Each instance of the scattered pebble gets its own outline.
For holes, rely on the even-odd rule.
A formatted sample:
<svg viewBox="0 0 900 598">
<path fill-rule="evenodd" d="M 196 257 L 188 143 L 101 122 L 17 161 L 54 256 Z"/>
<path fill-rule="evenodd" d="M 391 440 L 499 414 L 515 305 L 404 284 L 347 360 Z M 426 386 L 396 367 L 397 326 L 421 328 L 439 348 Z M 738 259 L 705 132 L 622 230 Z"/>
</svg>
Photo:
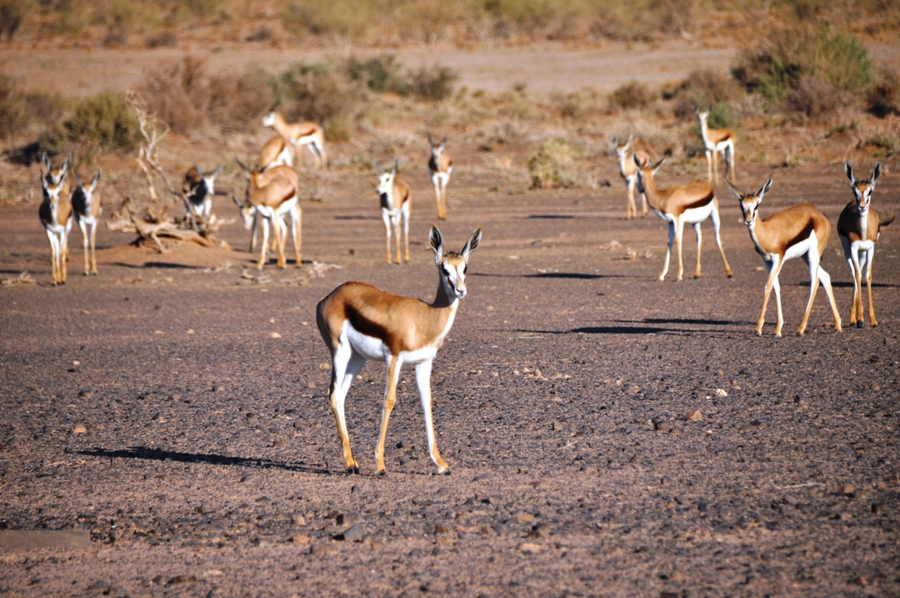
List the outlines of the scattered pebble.
<svg viewBox="0 0 900 598">
<path fill-rule="evenodd" d="M 687 421 L 696 422 L 704 420 L 701 411 L 694 409 L 688 411 L 685 417 Z"/>
<path fill-rule="evenodd" d="M 519 545 L 519 550 L 526 554 L 538 554 L 544 551 L 545 545 L 533 543 L 525 542 Z"/>
<path fill-rule="evenodd" d="M 79 435 L 83 434 L 87 434 L 88 430 L 86 426 L 82 424 L 79 424 L 75 426 L 73 430 L 73 434 L 77 434 Z"/>
</svg>

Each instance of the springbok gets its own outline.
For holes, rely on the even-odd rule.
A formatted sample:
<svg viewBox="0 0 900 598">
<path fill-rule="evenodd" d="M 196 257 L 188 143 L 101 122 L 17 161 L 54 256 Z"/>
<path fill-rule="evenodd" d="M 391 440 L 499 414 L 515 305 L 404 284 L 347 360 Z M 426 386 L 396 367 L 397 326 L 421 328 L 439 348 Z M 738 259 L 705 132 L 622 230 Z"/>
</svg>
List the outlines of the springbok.
<svg viewBox="0 0 900 598">
<path fill-rule="evenodd" d="M 636 218 L 637 212 L 634 194 L 637 178 L 637 162 L 642 166 L 649 166 L 651 162 L 651 157 L 643 143 L 639 144 L 640 140 L 630 135 L 622 145 L 618 143 L 617 137 L 612 138 L 615 148 L 620 174 L 626 184 L 627 192 L 626 219 Z M 642 201 L 641 218 L 645 217 L 648 213 L 647 198 L 642 194 Z M 631 153 L 628 148 L 632 147 Z M 631 157 L 636 156 L 636 160 Z"/>
<path fill-rule="evenodd" d="M 388 421 L 396 400 L 397 388 L 402 366 L 406 363 L 414 364 L 417 383 L 424 415 L 429 453 L 440 474 L 450 474 L 450 468 L 442 458 L 436 444 L 432 414 L 432 400 L 430 380 L 433 362 L 453 324 L 459 302 L 467 293 L 465 280 L 469 255 L 480 243 L 483 232 L 479 228 L 473 233 L 460 253 L 444 253 L 442 234 L 437 227 L 431 226 L 429 237 L 439 275 L 436 299 L 430 304 L 418 299 L 390 294 L 361 282 L 345 282 L 318 303 L 316 316 L 319 329 L 332 357 L 332 365 L 329 399 L 340 439 L 347 473 L 359 474 L 359 463 L 353 458 L 344 411 L 345 399 L 352 381 L 368 360 L 384 361 L 387 367 L 386 391 L 379 438 L 375 453 L 377 474 L 385 474 L 384 452 Z"/>
<path fill-rule="evenodd" d="M 706 181 L 718 183 L 719 178 L 718 171 L 718 153 L 721 153 L 726 165 L 726 170 L 731 181 L 736 181 L 734 160 L 735 142 L 735 135 L 733 131 L 727 128 L 709 129 L 708 123 L 709 110 L 701 111 L 695 107 L 695 112 L 698 118 L 708 167 L 708 177 Z"/>
<path fill-rule="evenodd" d="M 324 143 L 324 132 L 321 126 L 315 122 L 304 121 L 293 123 L 287 123 L 279 112 L 272 111 L 263 118 L 262 125 L 269 127 L 273 127 L 275 131 L 292 145 L 294 149 L 298 167 L 301 165 L 300 148 L 304 146 L 308 147 L 314 157 L 316 167 L 322 166 L 323 171 L 327 171 L 327 161 Z"/>
<path fill-rule="evenodd" d="M 198 218 L 203 222 L 208 222 L 211 212 L 211 199 L 215 192 L 214 185 L 216 177 L 224 167 L 224 163 L 220 164 L 212 173 L 204 173 L 196 163 L 185 173 L 182 189 L 183 195 L 185 199 L 186 219 L 195 224 Z"/>
<path fill-rule="evenodd" d="M 650 206 L 659 217 L 668 222 L 668 247 L 663 269 L 658 278 L 662 282 L 667 274 L 674 240 L 678 262 L 677 282 L 683 279 L 682 245 L 683 227 L 685 223 L 692 224 L 697 238 L 697 260 L 694 278 L 701 277 L 701 259 L 702 237 L 700 223 L 708 218 L 712 222 L 717 246 L 723 260 L 726 276 L 732 278 L 732 271 L 725 255 L 720 236 L 720 221 L 717 199 L 713 190 L 707 183 L 697 180 L 689 184 L 660 189 L 655 186 L 654 175 L 666 160 L 665 156 L 654 166 L 641 166 L 638 157 L 634 156 L 634 162 L 637 166 L 637 188 L 640 193 L 644 194 Z"/>
<path fill-rule="evenodd" d="M 437 211 L 437 218 L 440 220 L 446 220 L 446 192 L 452 170 L 452 159 L 445 149 L 447 139 L 446 135 L 439 144 L 435 144 L 430 134 L 427 135 L 431 150 L 431 156 L 428 164 L 431 177 L 435 192 Z"/>
<path fill-rule="evenodd" d="M 765 219 L 759 219 L 758 209 L 764 195 L 771 187 L 773 182 L 771 178 L 755 193 L 743 194 L 726 178 L 727 186 L 739 201 L 744 221 L 757 252 L 761 255 L 769 272 L 765 287 L 763 304 L 756 327 L 756 335 L 762 335 L 768 300 L 774 287 L 777 307 L 776 336 L 781 337 L 783 321 L 779 276 L 786 260 L 802 257 L 809 267 L 810 275 L 810 294 L 806 310 L 798 330 L 799 336 L 804 334 L 820 280 L 824 287 L 831 305 L 836 331 L 841 332 L 841 322 L 833 294 L 829 275 L 820 265 L 821 256 L 827 245 L 831 231 L 831 223 L 825 215 L 810 204 L 799 204 L 776 213 Z"/>
<path fill-rule="evenodd" d="M 41 170 L 40 177 L 43 194 L 43 200 L 39 208 L 39 215 L 49 240 L 51 251 L 51 285 L 65 284 L 67 276 L 67 265 L 66 260 L 68 236 L 71 230 L 73 209 L 70 197 L 63 192 L 67 187 L 68 172 L 64 170 L 56 182 L 51 182 L 51 173 L 44 174 Z"/>
<path fill-rule="evenodd" d="M 286 268 L 285 254 L 286 236 L 285 225 L 282 220 L 285 215 L 290 215 L 296 267 L 301 267 L 302 223 L 302 212 L 298 202 L 299 179 L 296 172 L 291 166 L 279 166 L 271 168 L 264 173 L 257 167 L 249 168 L 236 158 L 237 163 L 248 182 L 246 197 L 243 203 L 234 198 L 242 214 L 246 226 L 248 218 L 252 218 L 251 208 L 261 217 L 263 232 L 260 255 L 257 268 L 263 269 L 268 249 L 269 228 L 271 224 L 275 236 L 278 252 L 277 267 Z"/>
<path fill-rule="evenodd" d="M 401 264 L 401 219 L 404 245 L 403 261 L 408 263 L 410 259 L 409 246 L 409 220 L 411 204 L 411 193 L 408 184 L 400 177 L 396 175 L 400 160 L 396 159 L 390 172 L 383 172 L 376 162 L 374 165 L 378 176 L 378 183 L 376 189 L 380 199 L 382 216 L 386 237 L 386 262 L 391 264 L 391 240 L 393 235 L 396 245 L 396 263 Z"/>
<path fill-rule="evenodd" d="M 90 184 L 86 186 L 82 183 L 77 173 L 73 173 L 77 184 L 71 198 L 74 214 L 82 234 L 83 239 L 85 275 L 98 274 L 96 256 L 96 229 L 102 210 L 102 199 L 98 189 L 98 185 L 103 169 L 98 169 Z"/>
<path fill-rule="evenodd" d="M 264 172 L 270 168 L 281 165 L 292 166 L 292 157 L 289 143 L 281 136 L 277 135 L 270 138 L 263 146 L 260 152 L 258 163 L 260 171 Z M 251 220 L 246 219 L 243 209 L 241 214 L 244 219 L 244 228 L 251 231 L 249 252 L 253 253 L 256 246 L 257 235 L 260 225 L 260 218 L 251 204 L 248 209 Z M 275 239 L 273 234 L 271 250 L 275 250 Z M 283 226 L 282 230 L 287 230 Z"/>
<path fill-rule="evenodd" d="M 868 296 L 868 308 L 871 327 L 877 326 L 873 302 L 872 287 L 872 263 L 874 255 L 874 246 L 880 235 L 880 229 L 894 221 L 894 214 L 883 220 L 871 205 L 872 194 L 881 171 L 881 165 L 878 161 L 869 180 L 857 180 L 848 160 L 845 164 L 845 172 L 850 181 L 850 185 L 854 195 L 854 201 L 849 202 L 840 215 L 837 227 L 840 240 L 854 280 L 854 289 L 850 312 L 849 324 L 860 327 L 864 326 L 864 318 L 862 294 L 862 275 L 865 268 Z"/>
</svg>

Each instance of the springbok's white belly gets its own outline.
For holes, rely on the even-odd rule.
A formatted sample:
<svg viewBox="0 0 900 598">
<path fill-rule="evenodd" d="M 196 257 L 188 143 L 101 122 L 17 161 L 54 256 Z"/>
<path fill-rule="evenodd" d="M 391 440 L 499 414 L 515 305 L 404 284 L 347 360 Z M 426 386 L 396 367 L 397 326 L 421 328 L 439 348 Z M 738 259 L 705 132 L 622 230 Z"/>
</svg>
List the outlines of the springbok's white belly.
<svg viewBox="0 0 900 598">
<path fill-rule="evenodd" d="M 685 223 L 694 224 L 700 222 L 710 217 L 712 210 L 713 204 L 711 201 L 708 205 L 700 207 L 688 209 L 683 212 L 682 219 Z"/>
<path fill-rule="evenodd" d="M 313 135 L 303 136 L 297 138 L 294 145 L 300 146 L 312 144 L 316 142 L 316 136 Z"/>
<path fill-rule="evenodd" d="M 798 243 L 788 249 L 785 253 L 784 259 L 787 260 L 800 257 L 807 254 L 812 249 L 816 249 L 817 245 L 817 237 L 815 231 L 813 231 L 808 239 Z"/>
</svg>

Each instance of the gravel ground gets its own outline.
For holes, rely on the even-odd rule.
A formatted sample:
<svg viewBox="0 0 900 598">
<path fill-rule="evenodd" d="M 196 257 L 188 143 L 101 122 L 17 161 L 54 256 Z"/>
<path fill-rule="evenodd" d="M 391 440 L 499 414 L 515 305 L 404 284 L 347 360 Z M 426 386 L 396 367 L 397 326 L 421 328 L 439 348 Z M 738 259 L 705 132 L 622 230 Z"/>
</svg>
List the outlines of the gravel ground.
<svg viewBox="0 0 900 598">
<path fill-rule="evenodd" d="M 806 336 L 795 335 L 808 295 L 807 268 L 797 259 L 782 274 L 786 336 L 774 338 L 774 304 L 762 338 L 753 334 L 766 278 L 733 199 L 722 186 L 723 241 L 736 276 L 726 280 L 707 222 L 703 278 L 658 282 L 667 234 L 660 218 L 624 221 L 624 188 L 516 192 L 461 171 L 450 184 L 449 221 L 440 224 L 447 244 L 458 250 L 475 227 L 484 227 L 484 241 L 469 263 L 469 293 L 434 368 L 435 422 L 439 446 L 453 473 L 434 477 L 411 368 L 406 369 L 388 433 L 387 476 L 373 476 L 385 370 L 370 362 L 351 388 L 346 412 L 361 475 L 346 476 L 327 398 L 328 354 L 315 326 L 315 303 L 343 280 L 364 280 L 392 292 L 432 299 L 437 280 L 426 241 L 433 210 L 423 164 L 406 175 L 415 182 L 411 266 L 384 266 L 382 228 L 369 176 L 336 176 L 327 203 L 305 203 L 303 267 L 257 272 L 237 224 L 224 230 L 234 250 L 181 247 L 163 256 L 127 245 L 129 236 L 101 231 L 99 277 L 82 276 L 79 231 L 73 231 L 69 284 L 50 288 L 48 251 L 35 204 L 0 209 L 0 278 L 9 283 L 26 269 L 37 282 L 0 287 L 0 592 L 12 596 L 60 595 L 83 596 L 403 595 L 864 596 L 900 596 L 900 454 L 897 441 L 900 322 L 900 236 L 896 223 L 881 235 L 874 267 L 878 328 L 848 328 L 851 278 L 835 234 L 822 262 L 833 278 L 845 331 L 835 334 L 824 292 L 819 293 Z M 810 199 L 834 221 L 850 196 L 840 163 L 777 170 L 762 215 Z M 876 189 L 875 208 L 897 210 L 900 184 L 889 168 Z M 742 183 L 758 188 L 769 171 L 739 172 Z M 685 231 L 685 270 L 693 273 L 694 235 Z M 58 529 L 89 534 L 89 547 L 50 532 Z M 59 548 L 32 549 L 40 529 Z M 25 549 L 13 549 L 10 531 L 24 531 Z M 223 200 L 214 208 L 231 216 L 234 209 Z"/>
</svg>

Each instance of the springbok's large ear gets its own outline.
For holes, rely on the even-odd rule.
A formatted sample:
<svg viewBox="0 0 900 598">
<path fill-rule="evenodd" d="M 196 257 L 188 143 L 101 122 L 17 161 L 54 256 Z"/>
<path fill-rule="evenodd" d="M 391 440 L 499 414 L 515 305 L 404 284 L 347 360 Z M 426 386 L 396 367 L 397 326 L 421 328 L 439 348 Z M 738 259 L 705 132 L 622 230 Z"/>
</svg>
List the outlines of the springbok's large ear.
<svg viewBox="0 0 900 598">
<path fill-rule="evenodd" d="M 851 185 L 855 187 L 857 181 L 849 161 L 846 161 L 844 170 L 846 175 L 850 181 Z"/>
<path fill-rule="evenodd" d="M 639 172 L 643 166 L 639 158 L 636 154 L 632 154 L 632 159 L 637 166 Z M 624 147 L 627 147 L 627 143 L 626 146 Z"/>
<path fill-rule="evenodd" d="M 73 177 L 77 186 L 79 187 L 83 187 L 82 181 L 81 180 L 77 173 L 78 172 L 73 171 Z"/>
<path fill-rule="evenodd" d="M 660 169 L 667 159 L 668 156 L 664 156 L 652 169 L 653 174 L 655 175 L 658 170 Z"/>
<path fill-rule="evenodd" d="M 473 233 L 469 239 L 461 252 L 461 256 L 468 262 L 469 254 L 479 246 L 482 236 L 482 229 L 478 227 Z"/>
<path fill-rule="evenodd" d="M 376 171 L 378 176 L 380 177 L 383 173 L 377 162 L 373 161 L 372 163 Z"/>
<path fill-rule="evenodd" d="M 761 201 L 763 197 L 769 190 L 773 184 L 773 180 L 771 176 L 763 186 L 757 193 L 757 198 Z"/>
<path fill-rule="evenodd" d="M 68 154 L 64 163 L 62 167 L 62 170 L 66 171 L 71 166 L 72 160 L 72 155 Z"/>
<path fill-rule="evenodd" d="M 41 169 L 39 174 L 41 183 L 44 190 L 47 190 L 47 182 L 46 177 L 43 171 L 43 169 Z"/>
<path fill-rule="evenodd" d="M 101 177 L 102 173 L 102 168 L 98 168 L 98 170 L 92 180 L 92 188 L 96 187 Z"/>
<path fill-rule="evenodd" d="M 399 158 L 395 158 L 395 159 L 392 170 L 392 175 L 396 174 L 399 167 Z"/>
<path fill-rule="evenodd" d="M 629 135 L 624 145 L 627 148 L 631 144 L 634 139 L 633 135 Z"/>
<path fill-rule="evenodd" d="M 874 189 L 877 178 L 880 176 L 881 170 L 881 165 L 879 160 L 875 165 L 870 183 L 872 188 Z"/>
<path fill-rule="evenodd" d="M 430 133 L 428 133 L 427 136 L 429 143 L 431 148 L 434 149 L 435 145 L 435 144 L 432 137 Z"/>
<path fill-rule="evenodd" d="M 743 195 L 726 177 L 725 180 L 726 185 L 733 195 L 740 201 L 743 199 Z"/>
<path fill-rule="evenodd" d="M 223 161 L 213 172 L 210 176 L 215 176 L 219 174 L 222 170 L 225 164 Z"/>
<path fill-rule="evenodd" d="M 429 242 L 435 256 L 435 261 L 436 265 L 439 265 L 443 256 L 443 244 L 441 232 L 439 230 L 435 225 L 432 225 L 429 234 Z"/>
<path fill-rule="evenodd" d="M 52 168 L 49 157 L 45 150 L 42 154 L 41 161 L 44 166 L 49 170 L 52 170 Z"/>
<path fill-rule="evenodd" d="M 243 205 L 232 192 L 230 195 L 232 199 L 239 209 L 243 209 Z"/>
<path fill-rule="evenodd" d="M 448 140 L 448 136 L 445 135 L 442 139 L 441 143 L 440 144 L 441 148 L 443 149 L 446 144 Z"/>
</svg>

